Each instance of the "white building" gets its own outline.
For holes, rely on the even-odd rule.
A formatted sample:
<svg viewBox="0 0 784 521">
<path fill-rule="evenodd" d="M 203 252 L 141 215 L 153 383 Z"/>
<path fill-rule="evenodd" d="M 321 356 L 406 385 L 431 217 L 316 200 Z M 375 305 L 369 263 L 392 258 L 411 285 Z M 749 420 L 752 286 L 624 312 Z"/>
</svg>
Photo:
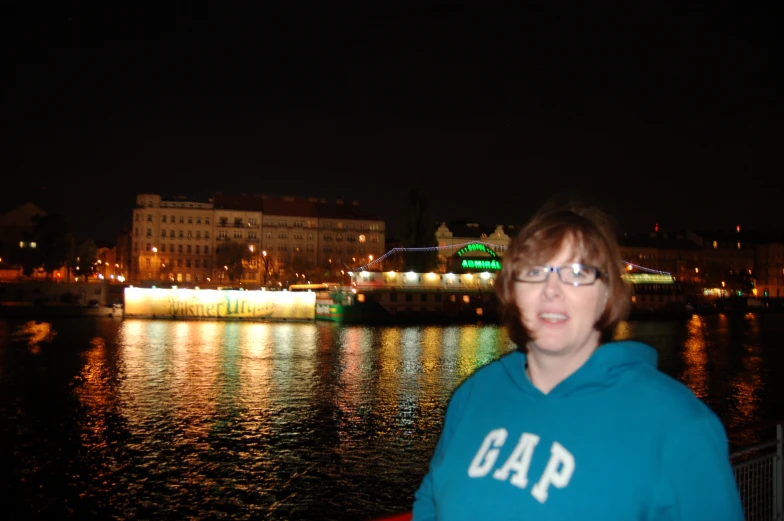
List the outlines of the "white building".
<svg viewBox="0 0 784 521">
<path fill-rule="evenodd" d="M 330 204 L 325 199 L 216 194 L 207 202 L 195 202 L 183 197 L 164 199 L 154 194 L 140 194 L 133 212 L 132 241 L 132 278 L 133 282 L 150 281 L 206 285 L 213 284 L 227 284 L 227 267 L 219 262 L 221 249 L 231 243 L 241 244 L 249 250 L 240 280 L 231 282 L 251 285 L 274 281 L 291 283 L 299 279 L 337 279 L 341 270 L 379 256 L 385 252 L 385 223 L 355 203 L 345 204 L 340 200 Z"/>
</svg>

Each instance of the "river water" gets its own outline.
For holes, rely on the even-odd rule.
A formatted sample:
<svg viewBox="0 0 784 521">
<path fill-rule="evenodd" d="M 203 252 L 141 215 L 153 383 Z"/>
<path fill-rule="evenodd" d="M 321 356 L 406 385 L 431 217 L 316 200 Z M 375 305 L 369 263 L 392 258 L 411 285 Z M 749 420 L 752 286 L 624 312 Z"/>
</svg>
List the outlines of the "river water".
<svg viewBox="0 0 784 521">
<path fill-rule="evenodd" d="M 175 519 L 364 520 L 408 510 L 438 437 L 446 404 L 454 388 L 479 367 L 514 349 L 501 327 L 483 325 L 379 327 L 344 326 L 327 323 L 254 323 L 75 318 L 46 321 L 0 320 L 0 435 L 4 489 L 2 511 L 17 519 Z M 661 370 L 686 383 L 713 408 L 740 444 L 759 441 L 743 429 L 758 422 L 781 418 L 784 410 L 784 314 L 693 317 L 683 321 L 645 321 L 622 323 L 616 337 L 642 340 L 658 348 Z"/>
</svg>

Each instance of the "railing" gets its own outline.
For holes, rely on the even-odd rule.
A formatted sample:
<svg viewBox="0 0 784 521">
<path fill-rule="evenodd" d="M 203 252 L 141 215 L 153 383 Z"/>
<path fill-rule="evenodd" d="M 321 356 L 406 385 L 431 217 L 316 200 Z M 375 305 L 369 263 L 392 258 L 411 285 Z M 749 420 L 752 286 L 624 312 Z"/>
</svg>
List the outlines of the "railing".
<svg viewBox="0 0 784 521">
<path fill-rule="evenodd" d="M 783 447 L 784 438 L 783 434 L 784 424 L 780 422 L 775 424 L 765 424 L 754 428 L 755 432 L 767 428 L 775 428 L 775 439 L 763 442 L 734 451 L 731 455 L 731 460 L 745 515 L 745 521 L 784 521 L 784 510 L 782 502 L 784 498 Z"/>
</svg>

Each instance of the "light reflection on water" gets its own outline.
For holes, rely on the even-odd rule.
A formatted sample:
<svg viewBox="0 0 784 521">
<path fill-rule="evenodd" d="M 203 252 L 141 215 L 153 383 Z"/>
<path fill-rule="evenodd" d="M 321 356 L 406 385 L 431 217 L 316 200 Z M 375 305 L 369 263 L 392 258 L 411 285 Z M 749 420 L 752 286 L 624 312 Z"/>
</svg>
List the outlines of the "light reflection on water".
<svg viewBox="0 0 784 521">
<path fill-rule="evenodd" d="M 13 340 L 16 342 L 25 342 L 28 346 L 32 354 L 38 354 L 42 343 L 51 343 L 57 334 L 48 322 L 28 321 L 16 328 L 13 332 Z"/>
<path fill-rule="evenodd" d="M 501 328 L 493 326 L 344 327 L 321 323 L 186 322 L 102 319 L 88 322 L 73 320 L 49 323 L 0 321 L 0 405 L 3 414 L 2 441 L 15 456 L 5 465 L 24 477 L 11 492 L 19 511 L 38 516 L 135 519 L 144 518 L 169 519 L 227 517 L 234 519 L 366 519 L 408 509 L 437 439 L 446 403 L 455 387 L 478 368 L 514 348 Z M 781 317 L 758 315 L 731 317 L 720 315 L 679 322 L 633 322 L 620 325 L 615 338 L 644 340 L 657 348 L 662 370 L 686 383 L 719 414 L 730 429 L 780 414 L 784 367 L 779 340 L 784 332 Z M 739 440 L 755 442 L 754 436 L 739 436 Z"/>
<path fill-rule="evenodd" d="M 707 347 L 704 329 L 706 327 L 704 318 L 700 316 L 695 315 L 687 322 L 687 334 L 683 348 L 683 356 L 685 367 L 679 376 L 679 380 L 688 385 L 697 396 L 704 400 L 709 396 L 707 364 L 708 360 Z"/>
</svg>

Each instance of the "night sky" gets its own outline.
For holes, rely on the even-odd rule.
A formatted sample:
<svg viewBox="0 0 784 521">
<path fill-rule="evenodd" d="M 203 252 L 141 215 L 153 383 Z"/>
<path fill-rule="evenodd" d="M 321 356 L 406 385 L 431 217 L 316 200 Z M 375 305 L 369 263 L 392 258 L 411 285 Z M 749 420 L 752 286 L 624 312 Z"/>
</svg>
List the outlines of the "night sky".
<svg viewBox="0 0 784 521">
<path fill-rule="evenodd" d="M 487 2 L 305 2 L 283 8 L 254 2 L 255 7 L 231 7 L 222 2 L 177 1 L 153 8 L 120 1 L 121 7 L 67 1 L 60 6 L 26 2 L 27 7 L 5 8 L 2 20 L 4 71 L 2 110 L 3 179 L 0 212 L 31 200 L 50 212 L 67 214 L 79 238 L 111 239 L 130 219 L 136 193 L 181 194 L 204 201 L 215 192 L 343 198 L 373 210 L 393 227 L 408 190 L 420 187 L 439 221 L 466 219 L 489 224 L 522 223 L 539 205 L 554 194 L 577 194 L 616 215 L 624 231 L 702 229 L 784 227 L 780 160 L 771 153 L 780 142 L 781 112 L 775 93 L 781 76 L 774 70 L 776 17 L 761 7 L 723 2 L 624 3 L 566 2 L 501 3 Z"/>
</svg>

